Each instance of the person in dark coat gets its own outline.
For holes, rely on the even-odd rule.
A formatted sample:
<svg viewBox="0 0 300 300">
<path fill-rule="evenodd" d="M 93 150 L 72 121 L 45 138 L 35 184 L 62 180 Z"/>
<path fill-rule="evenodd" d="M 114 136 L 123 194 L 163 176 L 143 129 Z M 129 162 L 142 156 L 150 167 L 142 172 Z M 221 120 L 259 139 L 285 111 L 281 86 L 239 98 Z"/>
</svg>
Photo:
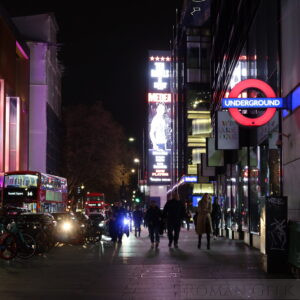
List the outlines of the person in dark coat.
<svg viewBox="0 0 300 300">
<path fill-rule="evenodd" d="M 192 215 L 189 207 L 188 203 L 185 203 L 185 219 L 187 227 L 188 232 L 190 228 L 190 220 Z"/>
<path fill-rule="evenodd" d="M 214 202 L 212 205 L 212 214 L 211 212 L 212 223 L 213 233 L 214 237 L 217 237 L 219 234 L 219 225 L 221 218 L 221 208 L 218 201 L 218 200 L 217 196 L 214 200 Z"/>
<path fill-rule="evenodd" d="M 182 222 L 185 217 L 185 210 L 184 206 L 180 200 L 179 201 L 177 194 L 176 196 L 169 200 L 167 202 L 164 207 L 163 212 L 163 216 L 166 220 L 167 224 L 167 228 L 169 243 L 169 247 L 171 247 L 173 242 L 174 242 L 174 247 L 178 249 L 178 242 L 180 230 Z"/>
<path fill-rule="evenodd" d="M 115 242 L 118 240 L 118 243 L 122 243 L 122 238 L 124 231 L 123 229 L 124 225 L 123 223 L 125 218 L 127 217 L 127 212 L 125 208 L 124 209 L 121 202 L 115 202 L 115 204 L 112 210 L 112 214 L 110 219 L 111 233 L 112 241 Z"/>
<path fill-rule="evenodd" d="M 159 235 L 161 223 L 161 212 L 157 205 L 155 201 L 151 201 L 148 209 L 146 212 L 145 216 L 145 220 L 148 226 L 149 234 L 151 242 L 151 246 L 153 249 L 154 245 L 154 239 L 155 241 L 155 247 L 158 248 L 160 240 L 160 235 Z"/>
<path fill-rule="evenodd" d="M 143 213 L 138 206 L 137 206 L 135 210 L 134 210 L 132 214 L 133 218 L 134 225 L 135 229 L 135 237 L 137 237 L 137 234 L 140 238 L 141 232 L 141 225 L 143 221 Z"/>
</svg>

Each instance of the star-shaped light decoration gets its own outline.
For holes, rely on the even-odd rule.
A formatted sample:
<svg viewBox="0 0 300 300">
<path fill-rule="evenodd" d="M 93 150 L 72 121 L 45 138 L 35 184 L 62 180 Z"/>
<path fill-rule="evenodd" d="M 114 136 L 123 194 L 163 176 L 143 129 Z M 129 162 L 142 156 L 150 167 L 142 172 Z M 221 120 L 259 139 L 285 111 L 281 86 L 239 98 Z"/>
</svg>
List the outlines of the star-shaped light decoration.
<svg viewBox="0 0 300 300">
<path fill-rule="evenodd" d="M 151 56 L 150 59 L 150 61 L 154 61 L 155 57 L 154 59 L 154 56 Z"/>
<path fill-rule="evenodd" d="M 158 56 L 154 59 L 157 61 L 161 60 L 160 59 Z"/>
<path fill-rule="evenodd" d="M 161 61 L 165 61 L 165 57 L 162 56 L 161 59 Z"/>
<path fill-rule="evenodd" d="M 171 61 L 171 59 L 168 55 L 168 57 L 166 57 L 166 61 L 169 61 L 167 62 Z"/>
</svg>

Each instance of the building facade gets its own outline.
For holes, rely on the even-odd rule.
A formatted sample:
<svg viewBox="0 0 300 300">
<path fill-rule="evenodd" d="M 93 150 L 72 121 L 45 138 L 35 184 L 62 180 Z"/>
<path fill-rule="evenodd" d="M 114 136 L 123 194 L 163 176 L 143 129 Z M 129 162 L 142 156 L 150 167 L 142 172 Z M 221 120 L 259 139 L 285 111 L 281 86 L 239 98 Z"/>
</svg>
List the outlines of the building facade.
<svg viewBox="0 0 300 300">
<path fill-rule="evenodd" d="M 30 53 L 29 49 L 22 39 L 18 31 L 4 10 L 0 6 L 0 99 L 0 172 L 20 170 L 26 170 L 28 167 L 29 146 L 28 141 L 29 107 L 29 63 Z"/>
<path fill-rule="evenodd" d="M 283 267 L 278 261 L 286 262 L 288 247 L 287 237 L 288 221 L 299 221 L 300 202 L 297 196 L 297 187 L 299 183 L 299 125 L 298 108 L 300 104 L 300 77 L 298 40 L 300 4 L 296 1 L 246 0 L 224 1 L 225 0 L 197 1 L 185 1 L 179 15 L 174 32 L 172 47 L 172 102 L 174 114 L 173 133 L 172 182 L 169 193 L 177 192 L 182 200 L 188 200 L 196 205 L 205 191 L 218 198 L 222 209 L 221 234 L 231 239 L 242 239 L 246 244 L 259 249 L 263 255 L 265 269 L 270 271 L 270 266 Z M 242 89 L 236 97 L 249 98 L 282 97 L 287 109 L 278 109 L 272 118 L 261 126 L 240 125 L 234 118 L 229 110 L 222 107 L 222 98 L 228 98 L 236 85 L 246 81 L 260 85 Z M 268 246 L 276 241 L 271 241 L 270 228 L 277 217 L 283 221 L 277 234 L 282 236 L 281 243 L 275 251 Z M 265 109 L 258 108 L 252 109 L 240 109 L 239 114 L 253 120 L 265 115 Z M 262 82 L 270 87 L 275 96 L 270 96 L 259 88 Z M 275 212 L 271 208 L 274 203 L 283 207 Z"/>
<path fill-rule="evenodd" d="M 172 89 L 174 118 L 173 125 L 173 133 L 174 144 L 172 164 L 172 184 L 169 191 L 170 195 L 175 192 L 179 195 L 179 198 L 192 204 L 197 205 L 193 198 L 197 197 L 198 201 L 205 192 L 213 193 L 213 184 L 211 178 L 199 173 L 201 169 L 201 161 L 206 151 L 206 140 L 211 136 L 211 118 L 209 109 L 210 105 L 210 53 L 211 41 L 209 17 L 210 11 L 210 1 L 202 2 L 190 1 L 186 1 L 178 15 L 177 22 L 174 32 L 172 47 Z"/>
<path fill-rule="evenodd" d="M 37 15 L 20 17 L 13 18 L 13 21 L 19 29 L 31 52 L 30 67 L 30 111 L 29 134 L 29 169 L 32 170 L 57 175 L 61 173 L 61 139 L 62 135 L 61 114 L 61 66 L 58 61 L 57 54 L 57 43 L 56 39 L 58 28 L 54 15 L 50 14 Z"/>
</svg>

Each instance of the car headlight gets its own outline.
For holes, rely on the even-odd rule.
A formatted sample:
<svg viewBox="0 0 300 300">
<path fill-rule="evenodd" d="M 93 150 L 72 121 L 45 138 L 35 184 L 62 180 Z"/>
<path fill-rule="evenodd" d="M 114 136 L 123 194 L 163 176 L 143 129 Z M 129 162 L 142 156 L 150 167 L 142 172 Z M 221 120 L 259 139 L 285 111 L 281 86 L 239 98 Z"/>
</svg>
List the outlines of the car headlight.
<svg viewBox="0 0 300 300">
<path fill-rule="evenodd" d="M 129 223 L 129 219 L 128 218 L 124 218 L 123 223 L 125 224 L 123 225 L 128 225 Z"/>
<path fill-rule="evenodd" d="M 104 227 L 104 224 L 105 223 L 101 222 L 97 225 L 100 227 Z"/>
<path fill-rule="evenodd" d="M 72 228 L 72 224 L 69 222 L 65 222 L 62 224 L 62 228 L 64 232 L 65 230 L 67 232 L 71 230 Z"/>
</svg>

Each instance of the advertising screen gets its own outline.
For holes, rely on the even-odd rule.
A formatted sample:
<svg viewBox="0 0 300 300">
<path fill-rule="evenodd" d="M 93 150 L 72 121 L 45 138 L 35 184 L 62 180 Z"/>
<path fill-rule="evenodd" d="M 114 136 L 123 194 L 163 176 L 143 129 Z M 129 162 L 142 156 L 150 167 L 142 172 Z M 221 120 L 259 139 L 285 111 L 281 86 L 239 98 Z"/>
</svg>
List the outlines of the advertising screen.
<svg viewBox="0 0 300 300">
<path fill-rule="evenodd" d="M 170 171 L 172 140 L 171 136 L 172 132 L 171 121 L 171 102 L 170 77 L 170 69 L 171 59 L 169 51 L 149 51 L 148 93 L 148 181 L 150 185 L 169 185 L 171 181 Z"/>
</svg>

